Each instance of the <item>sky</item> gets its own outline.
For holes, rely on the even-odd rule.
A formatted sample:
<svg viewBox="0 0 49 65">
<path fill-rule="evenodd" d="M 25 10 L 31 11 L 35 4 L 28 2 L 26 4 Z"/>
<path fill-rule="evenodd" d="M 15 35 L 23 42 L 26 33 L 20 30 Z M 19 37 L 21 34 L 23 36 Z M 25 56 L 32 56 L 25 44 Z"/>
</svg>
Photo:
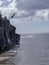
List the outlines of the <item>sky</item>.
<svg viewBox="0 0 49 65">
<path fill-rule="evenodd" d="M 5 15 L 6 17 L 7 15 L 7 17 L 10 21 L 10 23 L 16 27 L 16 32 L 19 33 L 49 33 L 49 0 L 0 0 L 0 10 L 4 18 Z M 14 12 L 15 14 L 14 18 L 11 18 L 10 20 L 10 18 L 13 14 Z"/>
</svg>

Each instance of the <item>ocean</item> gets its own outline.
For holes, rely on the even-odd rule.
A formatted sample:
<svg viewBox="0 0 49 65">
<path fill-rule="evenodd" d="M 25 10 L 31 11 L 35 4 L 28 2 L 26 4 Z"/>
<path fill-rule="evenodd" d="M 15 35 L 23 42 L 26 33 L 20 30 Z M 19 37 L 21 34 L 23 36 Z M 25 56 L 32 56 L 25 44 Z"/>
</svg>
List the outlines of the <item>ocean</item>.
<svg viewBox="0 0 49 65">
<path fill-rule="evenodd" d="M 20 46 L 18 47 L 16 46 L 12 49 L 2 54 L 0 54 L 0 65 L 49 65 L 49 33 L 40 33 L 38 34 L 30 34 L 26 35 L 28 34 L 25 35 L 25 34 L 21 36 L 20 42 Z"/>
</svg>

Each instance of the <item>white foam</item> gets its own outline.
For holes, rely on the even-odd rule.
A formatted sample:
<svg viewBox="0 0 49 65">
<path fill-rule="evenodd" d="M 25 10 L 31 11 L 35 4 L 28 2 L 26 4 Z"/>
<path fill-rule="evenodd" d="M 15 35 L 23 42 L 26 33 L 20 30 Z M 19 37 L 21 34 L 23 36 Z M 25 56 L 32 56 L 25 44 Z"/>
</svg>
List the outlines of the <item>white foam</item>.
<svg viewBox="0 0 49 65">
<path fill-rule="evenodd" d="M 30 35 L 26 36 L 21 36 L 21 38 L 34 38 L 34 36 Z"/>
<path fill-rule="evenodd" d="M 16 53 L 18 51 L 16 50 L 12 50 L 8 51 L 8 53 Z"/>
<path fill-rule="evenodd" d="M 11 57 L 0 57 L 0 61 L 2 61 L 10 58 Z"/>
</svg>

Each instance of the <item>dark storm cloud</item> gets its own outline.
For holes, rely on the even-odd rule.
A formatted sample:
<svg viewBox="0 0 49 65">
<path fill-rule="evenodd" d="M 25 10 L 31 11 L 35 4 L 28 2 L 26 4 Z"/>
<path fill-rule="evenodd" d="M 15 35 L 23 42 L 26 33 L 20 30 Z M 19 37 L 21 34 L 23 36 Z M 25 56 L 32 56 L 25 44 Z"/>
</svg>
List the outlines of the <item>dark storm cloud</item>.
<svg viewBox="0 0 49 65">
<path fill-rule="evenodd" d="M 26 11 L 30 10 L 34 10 L 41 9 L 45 9 L 49 8 L 49 0 L 16 0 L 18 4 L 17 3 L 17 8 L 21 9 L 22 10 L 28 10 Z"/>
</svg>

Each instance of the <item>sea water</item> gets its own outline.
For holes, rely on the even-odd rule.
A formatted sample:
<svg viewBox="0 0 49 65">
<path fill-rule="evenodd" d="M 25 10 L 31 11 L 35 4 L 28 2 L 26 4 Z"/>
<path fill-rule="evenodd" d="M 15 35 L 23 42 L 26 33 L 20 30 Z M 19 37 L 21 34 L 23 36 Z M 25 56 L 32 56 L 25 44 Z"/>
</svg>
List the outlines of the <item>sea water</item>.
<svg viewBox="0 0 49 65">
<path fill-rule="evenodd" d="M 0 65 L 49 65 L 49 33 L 43 33 L 39 34 L 32 34 L 26 35 L 22 35 L 20 41 L 20 46 L 18 47 L 16 46 L 12 49 L 2 54 L 0 54 Z"/>
</svg>

